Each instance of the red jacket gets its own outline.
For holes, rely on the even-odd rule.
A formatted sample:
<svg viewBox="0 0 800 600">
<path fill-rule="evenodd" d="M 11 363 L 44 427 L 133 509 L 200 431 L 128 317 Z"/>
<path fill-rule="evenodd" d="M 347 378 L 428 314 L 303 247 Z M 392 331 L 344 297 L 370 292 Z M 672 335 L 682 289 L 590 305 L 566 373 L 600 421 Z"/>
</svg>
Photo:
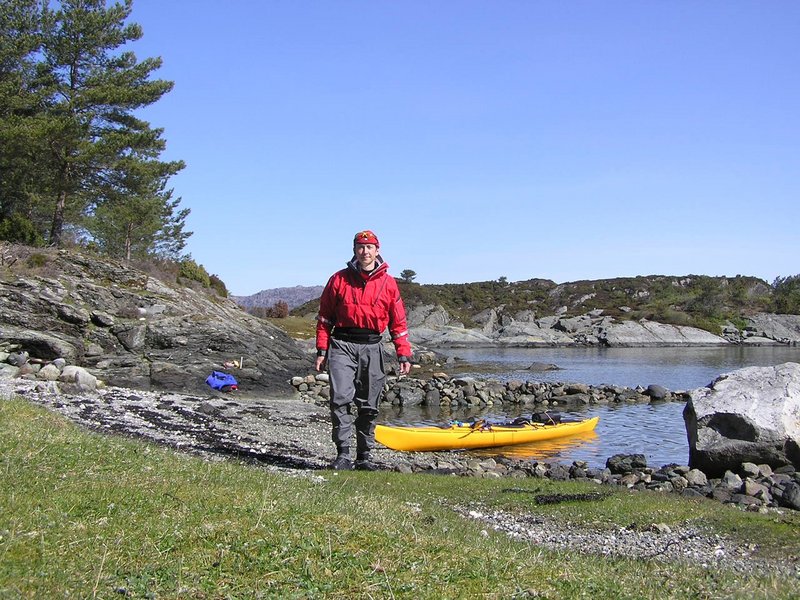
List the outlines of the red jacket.
<svg viewBox="0 0 800 600">
<path fill-rule="evenodd" d="M 355 260 L 351 260 L 346 268 L 335 273 L 329 280 L 321 296 L 316 332 L 316 349 L 327 350 L 332 329 L 336 327 L 350 327 L 370 329 L 382 334 L 388 327 L 398 357 L 411 357 L 412 353 L 408 333 L 405 310 L 396 281 L 388 272 L 388 264 L 379 258 L 377 267 L 368 275 L 360 271 Z"/>
</svg>

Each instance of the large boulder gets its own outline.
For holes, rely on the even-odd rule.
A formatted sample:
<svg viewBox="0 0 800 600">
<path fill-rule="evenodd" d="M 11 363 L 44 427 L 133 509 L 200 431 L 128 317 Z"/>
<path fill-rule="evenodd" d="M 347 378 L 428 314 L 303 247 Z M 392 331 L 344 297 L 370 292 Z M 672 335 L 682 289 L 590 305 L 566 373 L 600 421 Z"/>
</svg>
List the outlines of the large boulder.
<svg viewBox="0 0 800 600">
<path fill-rule="evenodd" d="M 498 310 L 495 308 L 490 308 L 482 311 L 473 317 L 473 321 L 480 326 L 480 332 L 486 335 L 492 335 L 500 326 L 500 320 L 498 316 Z"/>
<path fill-rule="evenodd" d="M 742 463 L 768 464 L 774 468 L 790 465 L 800 469 L 800 363 L 786 363 L 771 367 L 750 367 L 721 375 L 709 387 L 693 390 L 683 413 L 689 445 L 689 465 L 713 476 L 720 476 L 727 470 L 737 471 Z"/>
</svg>

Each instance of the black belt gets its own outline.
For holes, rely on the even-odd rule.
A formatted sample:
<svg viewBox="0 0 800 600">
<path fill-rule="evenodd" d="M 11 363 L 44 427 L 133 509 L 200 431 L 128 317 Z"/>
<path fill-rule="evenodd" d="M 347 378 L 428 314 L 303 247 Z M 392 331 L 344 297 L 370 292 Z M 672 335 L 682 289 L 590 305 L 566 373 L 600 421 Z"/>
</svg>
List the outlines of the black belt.
<svg viewBox="0 0 800 600">
<path fill-rule="evenodd" d="M 382 342 L 382 337 L 380 334 L 372 332 L 351 332 L 334 330 L 332 337 L 338 340 L 352 343 L 365 344 L 376 344 Z"/>
</svg>

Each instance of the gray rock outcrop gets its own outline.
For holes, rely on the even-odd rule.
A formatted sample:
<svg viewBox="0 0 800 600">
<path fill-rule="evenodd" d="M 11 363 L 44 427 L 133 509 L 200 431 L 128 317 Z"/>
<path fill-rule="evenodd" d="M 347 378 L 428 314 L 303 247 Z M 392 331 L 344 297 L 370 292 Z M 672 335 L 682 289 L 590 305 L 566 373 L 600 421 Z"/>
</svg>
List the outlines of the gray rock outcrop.
<svg viewBox="0 0 800 600">
<path fill-rule="evenodd" d="M 608 346 L 625 346 L 629 347 L 650 346 L 708 346 L 727 345 L 729 342 L 720 336 L 715 335 L 703 330 L 691 327 L 665 324 L 644 320 L 638 321 L 626 321 L 610 324 L 597 336 Z"/>
<path fill-rule="evenodd" d="M 745 342 L 752 341 L 755 337 L 778 343 L 800 345 L 800 315 L 788 315 L 780 314 L 760 313 L 748 318 L 749 325 L 742 333 Z"/>
<path fill-rule="evenodd" d="M 495 345 L 494 339 L 483 334 L 478 330 L 447 326 L 449 327 L 434 328 L 418 328 L 409 330 L 409 338 L 413 345 L 426 345 L 434 347 L 468 347 L 491 346 Z"/>
<path fill-rule="evenodd" d="M 407 318 L 409 329 L 409 340 L 416 345 L 429 345 L 439 347 L 488 346 L 493 345 L 493 340 L 484 333 L 484 329 L 467 329 L 459 322 L 452 320 L 448 312 L 441 305 L 423 305 L 408 309 Z"/>
<path fill-rule="evenodd" d="M 513 316 L 506 314 L 498 315 L 502 308 L 485 310 L 474 318 L 479 327 L 466 329 L 461 323 L 451 321 L 445 309 L 439 305 L 414 308 L 409 314 L 410 339 L 414 344 L 435 347 L 502 346 L 514 347 L 595 346 L 622 347 L 711 346 L 729 345 L 731 340 L 694 327 L 663 324 L 644 319 L 637 321 L 618 320 L 604 315 L 598 310 L 580 316 L 570 317 L 553 315 L 537 318 L 532 311 L 521 311 Z"/>
<path fill-rule="evenodd" d="M 494 338 L 497 343 L 506 346 L 541 347 L 558 346 L 571 346 L 577 344 L 576 340 L 570 335 L 554 328 L 543 327 L 537 322 L 523 322 L 515 321 L 497 330 Z"/>
<path fill-rule="evenodd" d="M 408 309 L 407 315 L 407 322 L 410 328 L 432 328 L 434 329 L 450 325 L 450 314 L 440 305 L 422 305 Z"/>
<path fill-rule="evenodd" d="M 266 321 L 250 316 L 231 300 L 178 285 L 169 285 L 140 271 L 116 262 L 70 251 L 36 250 L 38 266 L 0 270 L 0 340 L 7 351 L 24 351 L 44 361 L 62 358 L 69 364 L 83 367 L 107 384 L 142 389 L 157 389 L 188 392 L 208 389 L 204 381 L 212 370 L 228 370 L 231 364 L 239 365 L 230 372 L 239 380 L 241 393 L 266 394 L 291 394 L 289 380 L 296 371 L 307 369 L 310 359 L 288 335 Z M 20 256 L 17 262 L 24 265 L 33 249 L 12 247 Z"/>
<path fill-rule="evenodd" d="M 737 471 L 742 463 L 749 462 L 779 468 L 787 465 L 800 466 L 800 363 L 785 363 L 774 367 L 750 367 L 721 375 L 709 387 L 693 390 L 684 412 L 690 455 L 689 465 L 713 476 L 721 474 L 728 470 Z"/>
</svg>

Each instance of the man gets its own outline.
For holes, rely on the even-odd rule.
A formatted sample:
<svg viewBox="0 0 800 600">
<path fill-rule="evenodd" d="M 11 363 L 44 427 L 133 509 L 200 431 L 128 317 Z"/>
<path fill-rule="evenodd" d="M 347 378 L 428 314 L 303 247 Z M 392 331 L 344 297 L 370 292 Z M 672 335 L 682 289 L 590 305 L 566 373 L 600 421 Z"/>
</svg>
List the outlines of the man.
<svg viewBox="0 0 800 600">
<path fill-rule="evenodd" d="M 382 332 L 388 328 L 399 362 L 400 375 L 404 375 L 410 372 L 412 354 L 408 336 L 405 311 L 396 281 L 388 272 L 388 266 L 379 253 L 379 240 L 371 230 L 356 233 L 353 244 L 354 255 L 345 269 L 339 271 L 330 278 L 321 296 L 316 333 L 316 370 L 321 371 L 327 364 L 331 389 L 330 407 L 332 422 L 332 439 L 337 448 L 337 457 L 331 465 L 332 470 L 349 470 L 354 467 L 349 454 L 354 419 L 350 408 L 355 402 L 356 454 L 355 468 L 359 470 L 376 470 L 376 466 L 370 461 L 370 451 L 374 445 L 374 432 L 379 402 L 386 377 L 382 349 Z"/>
</svg>

